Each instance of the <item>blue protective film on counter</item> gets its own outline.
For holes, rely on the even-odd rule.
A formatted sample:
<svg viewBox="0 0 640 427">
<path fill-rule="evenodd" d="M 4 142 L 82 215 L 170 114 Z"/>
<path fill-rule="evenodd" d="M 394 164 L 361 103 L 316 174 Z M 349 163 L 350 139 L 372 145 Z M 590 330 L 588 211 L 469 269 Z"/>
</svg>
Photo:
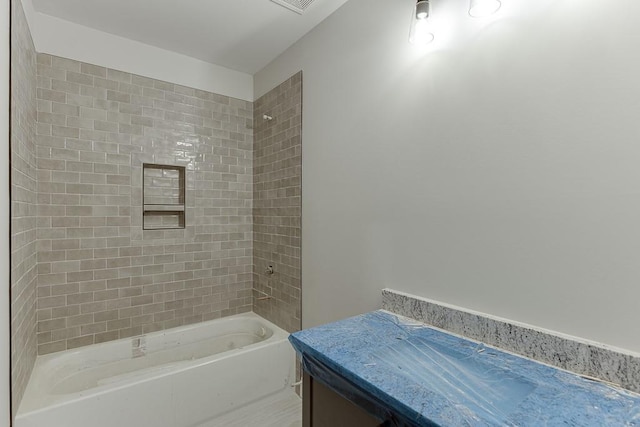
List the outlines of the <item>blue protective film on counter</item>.
<svg viewBox="0 0 640 427">
<path fill-rule="evenodd" d="M 443 332 L 409 319 L 380 310 L 334 323 L 294 333 L 289 338 L 302 358 L 304 368 L 309 374 L 389 425 L 404 426 L 640 426 L 640 395 L 582 378 L 574 374 Z"/>
<path fill-rule="evenodd" d="M 387 365 L 388 370 L 402 376 L 409 382 L 416 382 L 433 392 L 441 395 L 465 411 L 470 407 L 479 418 L 500 424 L 511 409 L 518 406 L 535 388 L 535 384 L 514 372 L 489 363 L 476 352 L 469 354 L 462 353 L 435 341 L 430 341 L 420 338 L 410 337 L 400 341 L 394 347 L 387 347 L 379 352 L 375 352 L 374 356 L 382 366 Z"/>
</svg>

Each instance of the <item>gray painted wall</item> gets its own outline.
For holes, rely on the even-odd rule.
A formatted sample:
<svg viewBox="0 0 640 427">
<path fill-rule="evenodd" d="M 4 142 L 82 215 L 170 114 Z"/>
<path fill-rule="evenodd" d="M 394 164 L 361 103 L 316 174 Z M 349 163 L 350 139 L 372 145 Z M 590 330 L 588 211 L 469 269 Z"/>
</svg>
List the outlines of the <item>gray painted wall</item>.
<svg viewBox="0 0 640 427">
<path fill-rule="evenodd" d="M 640 57 L 637 52 L 640 33 L 635 18 L 640 12 L 640 3 L 627 0 L 617 2 L 504 0 L 501 12 L 489 21 L 476 21 L 468 17 L 466 0 L 433 1 L 432 14 L 437 36 L 433 46 L 421 52 L 407 43 L 412 0 L 351 0 L 254 77 L 258 97 L 301 68 L 305 77 L 303 121 L 303 326 L 307 327 L 376 308 L 380 302 L 380 289 L 388 287 L 638 352 L 640 282 L 640 193 L 639 94 Z"/>
</svg>

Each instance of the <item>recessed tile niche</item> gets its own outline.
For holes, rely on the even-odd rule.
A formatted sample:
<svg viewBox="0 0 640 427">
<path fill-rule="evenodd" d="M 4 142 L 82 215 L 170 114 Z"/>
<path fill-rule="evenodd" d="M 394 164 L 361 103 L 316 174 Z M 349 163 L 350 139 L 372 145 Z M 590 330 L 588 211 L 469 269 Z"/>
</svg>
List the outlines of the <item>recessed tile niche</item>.
<svg viewBox="0 0 640 427">
<path fill-rule="evenodd" d="M 152 164 L 144 163 L 143 168 L 143 230 L 185 229 L 185 168 L 178 166 Z"/>
</svg>

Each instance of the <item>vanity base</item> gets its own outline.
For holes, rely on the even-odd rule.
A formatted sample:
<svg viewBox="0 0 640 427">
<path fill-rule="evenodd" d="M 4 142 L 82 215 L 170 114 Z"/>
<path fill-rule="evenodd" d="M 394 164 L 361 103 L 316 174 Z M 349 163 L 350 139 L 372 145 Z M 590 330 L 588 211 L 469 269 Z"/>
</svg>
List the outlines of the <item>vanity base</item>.
<svg viewBox="0 0 640 427">
<path fill-rule="evenodd" d="M 381 421 L 374 418 L 356 405 L 314 379 L 306 373 L 304 373 L 303 382 L 303 427 L 377 427 L 382 425 Z"/>
</svg>

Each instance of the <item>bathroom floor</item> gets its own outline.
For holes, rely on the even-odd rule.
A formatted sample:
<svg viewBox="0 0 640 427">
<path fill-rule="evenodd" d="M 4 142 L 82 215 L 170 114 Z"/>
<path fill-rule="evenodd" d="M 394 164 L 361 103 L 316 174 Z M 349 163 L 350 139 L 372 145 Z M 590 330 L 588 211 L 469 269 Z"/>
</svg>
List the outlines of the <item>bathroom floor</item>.
<svg viewBox="0 0 640 427">
<path fill-rule="evenodd" d="M 286 390 L 284 391 L 260 400 L 200 425 L 197 427 L 300 427 L 302 424 L 302 402 L 299 396 L 293 390 Z"/>
</svg>

